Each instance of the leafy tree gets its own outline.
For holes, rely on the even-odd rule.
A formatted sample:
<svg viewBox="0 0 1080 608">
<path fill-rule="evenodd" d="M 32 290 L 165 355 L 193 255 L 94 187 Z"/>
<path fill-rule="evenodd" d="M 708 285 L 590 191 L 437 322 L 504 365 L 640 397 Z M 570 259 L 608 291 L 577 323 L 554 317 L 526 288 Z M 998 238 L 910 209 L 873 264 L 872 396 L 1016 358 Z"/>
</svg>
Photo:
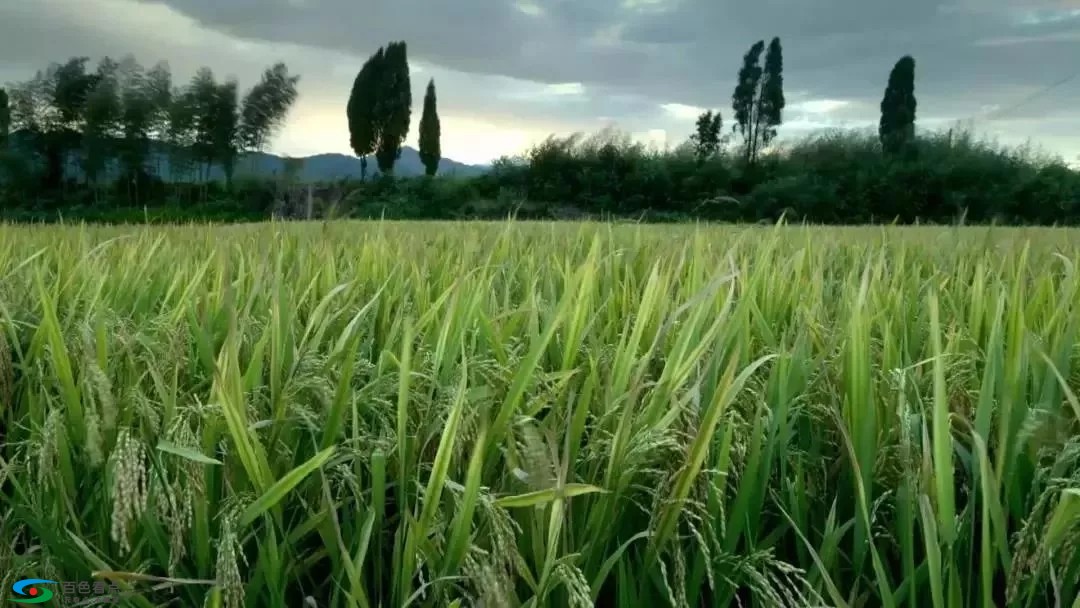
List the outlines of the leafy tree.
<svg viewBox="0 0 1080 608">
<path fill-rule="evenodd" d="M 720 112 L 709 110 L 698 117 L 696 124 L 696 132 L 690 137 L 695 157 L 700 163 L 709 158 L 716 155 L 719 151 L 721 140 L 720 135 L 722 127 L 722 117 Z"/>
<path fill-rule="evenodd" d="M 171 96 L 171 100 L 167 109 L 167 128 L 166 138 L 169 162 L 170 178 L 175 180 L 188 178 L 192 176 L 197 160 L 195 149 L 197 138 L 195 98 L 190 89 L 176 89 Z"/>
<path fill-rule="evenodd" d="M 200 178 L 204 181 L 209 178 L 209 173 L 218 153 L 216 146 L 218 142 L 217 125 L 219 99 L 219 90 L 211 68 L 204 67 L 199 69 L 186 90 L 188 109 L 191 113 L 193 141 L 190 146 L 193 160 L 199 164 L 201 174 Z"/>
<path fill-rule="evenodd" d="M 4 89 L 0 87 L 0 194 L 2 194 L 5 185 L 12 185 L 13 178 L 17 179 L 25 173 L 25 165 L 21 156 L 8 149 L 7 142 L 10 134 L 11 122 L 11 111 L 9 97 Z"/>
<path fill-rule="evenodd" d="M 27 140 L 40 158 L 44 159 L 43 186 L 51 189 L 58 188 L 63 181 L 65 165 L 72 150 L 77 150 L 81 137 L 85 104 L 88 95 L 97 83 L 98 75 L 86 73 L 86 57 L 75 57 L 62 64 L 52 64 L 45 72 L 39 71 L 31 80 L 11 86 L 10 93 L 11 123 L 16 130 L 25 132 Z"/>
<path fill-rule="evenodd" d="M 140 185 L 148 174 L 148 166 L 156 118 L 158 111 L 154 97 L 156 93 L 152 88 L 149 76 L 138 62 L 127 60 L 121 70 L 121 99 L 122 105 L 121 128 L 121 141 L 119 151 L 119 157 L 123 171 L 123 178 L 128 191 L 129 199 L 139 200 Z"/>
<path fill-rule="evenodd" d="M 428 84 L 424 100 L 423 110 L 419 126 L 419 156 L 425 167 L 426 174 L 432 177 L 436 174 L 441 156 L 440 137 L 441 133 L 440 122 L 437 110 L 436 91 L 433 78 Z"/>
<path fill-rule="evenodd" d="M 239 153 L 240 129 L 238 90 L 238 83 L 231 79 L 217 86 L 213 104 L 212 133 L 211 138 L 213 154 L 212 158 L 220 163 L 225 175 L 227 186 L 231 188 L 236 162 Z"/>
<path fill-rule="evenodd" d="M 148 126 L 148 133 L 150 140 L 162 143 L 168 142 L 170 129 L 169 119 L 173 98 L 172 76 L 170 66 L 165 62 L 159 62 L 147 72 L 143 85 L 145 97 L 150 101 L 151 109 L 150 122 Z M 162 154 L 153 154 L 154 164 L 154 174 L 160 177 L 161 173 L 160 161 Z"/>
<path fill-rule="evenodd" d="M 733 97 L 733 106 L 736 122 L 733 129 L 741 134 L 743 141 L 745 163 L 752 164 L 757 161 L 760 151 L 768 146 L 776 136 L 778 127 L 782 122 L 782 113 L 786 103 L 783 91 L 783 67 L 782 46 L 779 38 L 773 38 L 766 53 L 763 41 L 757 41 L 744 56 L 743 65 L 739 72 L 737 85 Z M 760 63 L 762 53 L 765 53 L 765 64 L 763 69 Z"/>
<path fill-rule="evenodd" d="M 47 76 L 39 70 L 31 80 L 9 85 L 9 107 L 11 118 L 11 126 L 17 131 L 24 131 L 31 135 L 37 135 L 54 128 L 58 121 L 54 115 L 53 108 L 49 101 Z"/>
<path fill-rule="evenodd" d="M 380 172 L 385 175 L 393 174 L 393 166 L 400 155 L 401 146 L 408 133 L 411 117 L 412 98 L 406 43 L 400 41 L 388 44 L 384 53 L 376 90 L 374 109 L 374 121 L 377 140 L 375 153 Z"/>
<path fill-rule="evenodd" d="M 77 130 L 81 128 L 84 117 L 85 103 L 89 94 L 101 78 L 102 74 L 87 74 L 86 69 L 87 57 L 70 58 L 65 64 L 54 66 L 51 70 L 51 84 L 52 102 L 59 114 L 62 127 L 72 130 Z"/>
<path fill-rule="evenodd" d="M 732 97 L 733 109 L 736 123 L 733 127 L 733 131 L 737 132 L 744 138 L 744 156 L 747 162 L 752 162 L 756 144 L 755 126 L 757 122 L 754 117 L 759 105 L 755 102 L 763 72 L 760 62 L 761 56 L 764 51 L 764 41 L 757 41 L 744 56 L 743 63 L 738 74 L 738 81 Z"/>
<path fill-rule="evenodd" d="M 754 145 L 751 155 L 751 161 L 756 161 L 758 153 L 772 142 L 777 133 L 777 127 L 782 124 L 782 113 L 786 104 L 783 89 L 783 60 L 781 43 L 779 38 L 774 38 L 771 42 L 766 53 L 764 69 L 756 102 L 757 108 L 755 114 Z"/>
<path fill-rule="evenodd" d="M 884 151 L 888 154 L 897 154 L 907 147 L 914 139 L 914 128 L 917 104 L 914 91 L 915 60 L 910 56 L 904 56 L 896 63 L 891 72 L 881 105 L 881 116 L 879 126 L 879 137 Z"/>
<path fill-rule="evenodd" d="M 366 180 L 367 157 L 375 151 L 379 136 L 376 130 L 375 111 L 375 103 L 378 92 L 379 75 L 383 66 L 384 48 L 379 48 L 363 65 L 354 81 L 347 107 L 347 116 L 350 134 L 350 145 L 356 155 L 361 159 L 361 180 Z"/>
<path fill-rule="evenodd" d="M 61 183 L 65 173 L 64 169 L 70 154 L 81 146 L 86 118 L 85 114 L 88 97 L 103 77 L 100 73 L 88 73 L 86 67 L 89 57 L 73 57 L 63 64 L 55 65 L 51 70 L 50 86 L 51 102 L 59 117 L 59 127 L 47 131 L 46 148 L 47 169 L 46 178 L 47 185 L 54 187 Z"/>
<path fill-rule="evenodd" d="M 45 130 L 52 124 L 52 106 L 48 103 L 47 84 L 44 72 L 38 71 L 31 80 L 8 84 L 8 108 L 10 116 L 9 130 L 20 133 L 21 142 L 26 146 L 25 151 L 20 154 L 11 154 L 4 160 L 5 172 L 8 177 L 15 177 L 25 191 L 40 187 L 43 181 L 42 162 L 44 151 Z"/>
<path fill-rule="evenodd" d="M 300 77 L 290 75 L 285 63 L 278 63 L 264 71 L 260 81 L 246 94 L 242 102 L 239 129 L 240 146 L 245 151 L 261 151 L 272 136 L 284 123 L 288 111 L 298 97 L 297 86 Z"/>
<path fill-rule="evenodd" d="M 82 135 L 82 165 L 87 181 L 92 184 L 96 184 L 113 154 L 113 147 L 122 112 L 114 63 L 106 57 L 99 66 L 97 82 L 86 98 L 83 113 L 84 128 Z"/>
<path fill-rule="evenodd" d="M 0 88 L 0 147 L 5 144 L 10 131 L 11 117 L 8 93 L 2 88 Z"/>
</svg>

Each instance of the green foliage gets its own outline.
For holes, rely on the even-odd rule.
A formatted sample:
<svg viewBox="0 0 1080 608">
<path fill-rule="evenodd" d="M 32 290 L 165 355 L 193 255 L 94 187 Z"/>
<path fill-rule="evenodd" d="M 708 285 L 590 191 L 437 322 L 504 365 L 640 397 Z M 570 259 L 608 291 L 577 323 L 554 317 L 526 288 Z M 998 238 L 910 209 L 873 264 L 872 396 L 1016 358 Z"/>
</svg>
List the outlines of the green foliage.
<svg viewBox="0 0 1080 608">
<path fill-rule="evenodd" d="M 122 132 L 119 142 L 118 155 L 122 169 L 122 175 L 126 181 L 137 179 L 146 172 L 152 137 L 161 128 L 156 125 L 158 118 L 168 107 L 171 97 L 159 89 L 166 87 L 171 80 L 171 73 L 158 71 L 151 77 L 144 73 L 143 68 L 134 62 L 124 79 L 121 97 L 123 109 L 121 118 Z"/>
<path fill-rule="evenodd" d="M 925 133 L 911 144 L 916 153 L 900 157 L 882 156 L 878 137 L 866 133 L 835 131 L 813 135 L 762 157 L 751 167 L 720 153 L 702 161 L 692 145 L 662 152 L 633 142 L 628 135 L 607 131 L 588 137 L 580 135 L 547 139 L 520 158 L 500 158 L 487 173 L 476 177 L 402 178 L 383 176 L 373 181 L 315 185 L 317 200 L 341 200 L 336 212 L 358 217 L 412 219 L 501 219 L 513 214 L 520 218 L 559 219 L 621 217 L 650 221 L 705 219 L 719 221 L 774 221 L 785 215 L 789 220 L 831 224 L 872 223 L 931 223 L 1080 224 L 1080 175 L 1055 158 L 1037 155 L 1027 148 L 1005 148 L 961 132 Z M 253 217 L 267 218 L 281 203 L 295 211 L 305 209 L 303 186 L 297 192 L 295 180 L 245 179 L 234 184 L 230 193 L 214 184 L 166 184 L 145 175 L 138 190 L 151 208 L 225 198 Z M 76 188 L 49 198 L 20 185 L 35 179 L 33 169 L 13 157 L 6 163 L 7 189 L 0 193 L 0 207 L 31 210 L 48 209 L 50 214 L 95 203 L 123 207 L 133 202 L 127 182 L 86 191 Z"/>
<path fill-rule="evenodd" d="M 406 44 L 403 40 L 389 43 L 383 56 L 377 86 L 373 114 L 378 138 L 375 154 L 380 173 L 387 175 L 393 174 L 393 166 L 400 155 L 400 148 L 409 131 L 412 105 L 411 87 Z"/>
<path fill-rule="evenodd" d="M 400 41 L 389 43 L 385 48 L 381 48 L 366 61 L 355 79 L 346 110 L 350 132 L 350 144 L 355 154 L 361 158 L 362 173 L 366 175 L 367 156 L 374 152 L 380 173 L 384 175 L 392 175 L 394 164 L 400 155 L 400 148 L 409 130 L 412 102 L 406 43 Z"/>
<path fill-rule="evenodd" d="M 264 71 L 260 81 L 245 95 L 242 104 L 238 136 L 243 151 L 261 151 L 270 138 L 283 126 L 287 113 L 298 97 L 297 86 L 299 82 L 299 76 L 290 75 L 285 64 L 280 62 Z"/>
<path fill-rule="evenodd" d="M 1080 202 L 1080 175 L 1056 159 L 1040 157 L 1023 148 L 1010 149 L 979 140 L 964 132 L 931 133 L 909 143 L 912 153 L 900 158 L 881 156 L 877 138 L 836 131 L 811 137 L 794 145 L 772 171 L 773 178 L 761 185 L 768 190 L 755 189 L 746 204 L 754 208 L 765 207 L 759 197 L 767 191 L 792 209 L 792 217 L 832 223 L 889 222 L 945 222 L 1069 224 L 1080 222 L 1076 207 Z M 779 178 L 792 186 L 785 191 L 777 190 L 774 181 Z"/>
<path fill-rule="evenodd" d="M 732 99 L 736 123 L 732 129 L 741 134 L 743 141 L 743 160 L 748 165 L 754 165 L 758 162 L 761 151 L 767 148 L 776 136 L 778 126 L 782 125 L 782 114 L 786 103 L 783 90 L 783 67 L 782 46 L 779 38 L 773 38 L 766 53 L 764 41 L 757 41 L 745 55 L 738 76 L 738 80 Z M 765 66 L 761 67 L 761 54 L 765 52 Z"/>
<path fill-rule="evenodd" d="M 161 157 L 168 156 L 173 180 L 206 179 L 212 166 L 221 167 L 230 183 L 241 152 L 261 147 L 282 123 L 290 106 L 295 102 L 298 77 L 289 75 L 284 64 L 279 63 L 266 70 L 261 81 L 245 97 L 244 111 L 240 111 L 236 81 L 216 82 L 211 68 L 200 68 L 187 87 L 173 89 L 170 67 L 162 62 L 147 71 L 130 55 L 118 62 L 105 56 L 92 74 L 86 71 L 87 58 L 77 57 L 38 73 L 33 79 L 11 86 L 11 119 L 19 140 L 17 162 L 4 162 L 10 167 L 18 165 L 20 187 L 31 197 L 73 196 L 74 180 L 82 177 L 97 195 L 111 182 L 121 183 L 128 202 L 138 205 L 146 202 L 146 187 L 163 178 Z M 40 172 L 41 183 L 34 185 L 24 177 Z M 82 170 L 80 175 L 71 175 L 72 166 Z M 44 171 L 33 170 L 40 163 Z"/>
<path fill-rule="evenodd" d="M 720 111 L 714 112 L 709 110 L 699 116 L 696 122 L 695 132 L 691 137 L 691 144 L 694 148 L 695 155 L 701 163 L 719 153 L 721 142 L 722 118 Z"/>
<path fill-rule="evenodd" d="M 758 152 L 762 148 L 767 148 L 777 135 L 777 127 L 782 124 L 782 113 L 786 104 L 783 89 L 783 59 L 781 42 L 779 38 L 774 38 L 770 43 L 766 55 L 760 90 L 757 101 L 755 136 L 759 141 L 755 146 L 752 156 L 752 160 L 756 161 Z"/>
<path fill-rule="evenodd" d="M 434 176 L 437 172 L 441 155 L 441 149 L 440 142 L 441 130 L 437 107 L 436 93 L 434 80 L 430 79 L 424 98 L 423 110 L 419 126 L 419 155 L 428 176 Z"/>
<path fill-rule="evenodd" d="M 69 129 L 78 129 L 84 117 L 84 110 L 86 99 L 101 77 L 99 74 L 88 74 L 85 70 L 89 57 L 77 57 L 69 59 L 65 64 L 54 64 L 50 69 L 48 74 L 50 101 L 58 113 L 61 127 Z"/>
<path fill-rule="evenodd" d="M 752 159 L 757 143 L 755 128 L 758 122 L 756 118 L 758 107 L 757 98 L 763 71 L 760 63 L 765 47 L 764 41 L 755 42 L 744 56 L 742 65 L 738 73 L 736 87 L 733 93 L 732 100 L 735 122 L 732 129 L 741 134 L 744 142 L 744 157 L 749 163 Z"/>
<path fill-rule="evenodd" d="M 113 64 L 103 61 L 98 71 L 98 81 L 88 94 L 83 108 L 84 122 L 82 147 L 83 151 L 82 166 L 88 181 L 92 184 L 96 185 L 112 154 L 112 143 L 120 130 L 122 116 L 126 117 L 126 107 L 122 106 L 119 87 Z"/>
<path fill-rule="evenodd" d="M 376 101 L 378 97 L 378 90 L 385 51 L 380 47 L 373 55 L 366 60 L 354 81 L 347 106 L 347 118 L 349 127 L 351 148 L 361 161 L 362 180 L 366 179 L 367 157 L 375 151 L 381 135 L 377 130 L 378 125 L 375 115 Z"/>
<path fill-rule="evenodd" d="M 879 127 L 879 136 L 883 149 L 889 154 L 897 154 L 910 149 L 909 145 L 914 139 L 917 103 L 914 93 L 915 61 L 911 56 L 904 56 L 895 65 L 890 73 L 888 83 L 880 106 L 881 112 Z"/>
<path fill-rule="evenodd" d="M 11 115 L 9 103 L 9 97 L 6 91 L 0 87 L 0 146 L 5 145 L 10 132 L 11 120 Z"/>
<path fill-rule="evenodd" d="M 212 159 L 220 163 L 224 170 L 227 183 L 231 185 L 236 163 L 239 153 L 241 126 L 241 119 L 239 115 L 238 85 L 236 81 L 230 79 L 217 87 L 212 106 L 212 133 L 211 138 L 213 154 Z"/>
<path fill-rule="evenodd" d="M 2 188 L 5 183 L 9 183 L 20 174 L 19 165 L 19 158 L 13 151 L 9 145 L 9 140 L 11 120 L 9 97 L 4 89 L 0 87 L 0 203 L 2 203 Z"/>
</svg>

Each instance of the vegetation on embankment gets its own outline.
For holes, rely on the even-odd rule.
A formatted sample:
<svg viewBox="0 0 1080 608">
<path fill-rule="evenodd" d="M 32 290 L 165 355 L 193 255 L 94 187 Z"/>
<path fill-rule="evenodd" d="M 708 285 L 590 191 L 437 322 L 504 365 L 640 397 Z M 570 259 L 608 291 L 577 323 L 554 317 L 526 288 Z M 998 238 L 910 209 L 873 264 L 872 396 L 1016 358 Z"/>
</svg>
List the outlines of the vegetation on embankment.
<svg viewBox="0 0 1080 608">
<path fill-rule="evenodd" d="M 944 133 L 919 137 L 907 157 L 883 157 L 875 137 L 847 131 L 817 135 L 765 156 L 750 168 L 737 158 L 722 154 L 701 162 L 689 149 L 656 152 L 609 131 L 591 137 L 551 139 L 519 158 L 498 160 L 488 173 L 473 177 L 393 178 L 314 184 L 313 216 L 413 219 L 502 219 L 511 216 L 539 219 L 621 218 L 650 221 L 677 221 L 772 222 L 783 216 L 793 221 L 833 224 L 886 223 L 945 223 L 1073 225 L 1080 223 L 1080 174 L 1056 159 L 1042 156 L 1029 149 L 998 146 L 963 133 Z M 306 217 L 307 185 L 284 176 L 276 179 L 237 179 L 233 185 L 153 183 L 142 195 L 146 205 L 130 203 L 121 186 L 96 192 L 72 184 L 67 191 L 49 195 L 7 187 L 0 216 L 10 221 L 103 220 L 143 221 L 146 216 L 179 220 L 248 221 L 276 216 Z"/>
</svg>

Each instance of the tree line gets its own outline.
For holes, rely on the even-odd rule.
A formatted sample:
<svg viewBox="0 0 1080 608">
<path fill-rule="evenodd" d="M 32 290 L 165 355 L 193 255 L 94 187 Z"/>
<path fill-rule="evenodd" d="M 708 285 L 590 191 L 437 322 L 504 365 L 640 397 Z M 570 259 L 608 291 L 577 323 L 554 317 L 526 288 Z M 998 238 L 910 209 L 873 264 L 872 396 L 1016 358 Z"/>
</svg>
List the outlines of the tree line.
<svg viewBox="0 0 1080 608">
<path fill-rule="evenodd" d="M 398 41 L 378 49 L 360 66 L 345 108 L 350 146 L 361 161 L 361 180 L 316 186 L 314 205 L 293 183 L 302 159 L 286 159 L 278 179 L 247 179 L 223 185 L 211 178 L 211 167 L 225 169 L 227 183 L 245 154 L 262 149 L 281 125 L 296 97 L 297 78 L 280 63 L 267 69 L 258 83 L 241 98 L 235 79 L 218 80 L 207 67 L 178 87 L 164 62 L 146 70 L 129 57 L 117 63 L 106 58 L 93 70 L 84 58 L 74 58 L 0 91 L 0 200 L 0 212 L 5 219 L 93 218 L 99 221 L 140 221 L 155 214 L 122 205 L 96 206 L 99 185 L 112 181 L 112 200 L 158 205 L 157 218 L 252 221 L 280 214 L 279 209 L 331 209 L 360 217 L 491 219 L 511 214 L 536 218 L 602 216 L 768 222 L 781 217 L 827 223 L 955 221 L 1051 224 L 1080 222 L 1080 175 L 1057 158 L 1042 156 L 1027 148 L 1004 148 L 956 131 L 916 133 L 915 60 L 908 55 L 897 61 L 888 76 L 875 135 L 851 130 L 824 132 L 776 147 L 785 112 L 783 47 L 779 38 L 754 43 L 742 58 L 731 100 L 732 124 L 727 132 L 720 110 L 705 110 L 697 119 L 692 137 L 675 149 L 653 150 L 615 131 L 550 138 L 517 157 L 498 159 L 486 174 L 472 178 L 390 179 L 412 122 L 412 93 L 406 43 Z M 420 157 L 429 176 L 437 174 L 441 155 L 436 91 L 433 79 L 427 84 L 419 126 Z M 26 207 L 27 191 L 62 188 L 51 206 Z M 139 198 L 143 181 L 159 184 L 162 178 L 174 182 Z M 367 158 L 373 158 L 384 179 L 367 180 Z M 62 178 L 71 163 L 80 169 L 78 180 Z M 198 187 L 199 196 L 177 196 Z M 36 169 L 19 166 L 28 156 Z M 4 154 L 18 147 L 30 154 Z M 11 187 L 16 175 L 30 176 Z"/>
<path fill-rule="evenodd" d="M 55 191 L 64 189 L 72 173 L 81 173 L 81 185 L 94 189 L 106 182 L 126 183 L 137 195 L 140 185 L 152 179 L 163 179 L 161 163 L 166 160 L 172 180 L 206 180 L 212 166 L 220 166 L 231 183 L 238 161 L 247 153 L 261 151 L 284 123 L 289 110 L 296 100 L 299 77 L 291 74 L 283 62 L 267 67 L 258 82 L 241 97 L 236 79 L 218 80 L 211 69 L 203 66 L 186 85 L 175 86 L 169 65 L 162 61 L 147 70 L 130 55 L 118 61 L 105 57 L 92 69 L 88 57 L 74 57 L 37 72 L 33 78 L 0 89 L 0 140 L 6 144 L 3 159 L 9 180 L 14 177 L 21 187 Z"/>
</svg>

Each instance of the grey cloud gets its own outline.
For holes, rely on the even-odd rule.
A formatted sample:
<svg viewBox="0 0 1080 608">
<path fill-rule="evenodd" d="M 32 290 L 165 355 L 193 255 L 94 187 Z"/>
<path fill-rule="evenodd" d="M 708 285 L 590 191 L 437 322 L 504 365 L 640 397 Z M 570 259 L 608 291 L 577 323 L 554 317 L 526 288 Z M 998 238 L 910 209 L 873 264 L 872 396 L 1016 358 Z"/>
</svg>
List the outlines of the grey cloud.
<svg viewBox="0 0 1080 608">
<path fill-rule="evenodd" d="M 1076 71 L 1075 57 L 1080 56 L 1080 18 L 1067 12 L 1078 7 L 1075 0 L 762 0 L 528 0 L 536 10 L 521 10 L 522 0 L 141 0 L 144 8 L 161 11 L 161 3 L 220 33 L 226 42 L 230 37 L 261 41 L 289 52 L 286 61 L 306 78 L 303 93 L 337 100 L 344 96 L 361 59 L 389 40 L 407 39 L 412 60 L 427 65 L 440 83 L 440 102 L 458 111 L 501 121 L 533 120 L 559 125 L 587 125 L 607 115 L 634 130 L 677 127 L 658 110 L 661 103 L 678 103 L 730 111 L 730 95 L 743 52 L 756 40 L 781 35 L 785 49 L 785 83 L 791 99 L 833 99 L 851 102 L 822 118 L 792 110 L 789 117 L 807 124 L 825 121 L 873 121 L 890 68 L 901 55 L 912 53 L 918 61 L 917 82 L 921 118 L 941 120 L 982 116 L 988 106 L 1008 107 Z M 0 58 L 62 56 L 61 48 L 115 48 L 119 42 L 78 29 L 70 16 L 67 30 L 58 31 L 55 16 L 35 22 L 41 33 L 29 47 L 6 43 L 7 31 L 0 35 Z M 189 45 L 171 46 L 166 59 L 183 64 L 227 62 L 245 73 L 278 58 L 230 54 Z M 1018 120 L 1068 110 L 1080 89 L 1079 79 L 1011 109 L 1007 118 Z M 583 83 L 583 95 L 558 99 L 530 98 L 529 83 Z M 47 12 L 54 2 L 9 0 L 0 9 L 0 24 L 6 12 L 20 14 L 23 22 Z M 154 56 L 154 33 L 136 32 L 133 52 L 146 61 Z M 999 118 L 996 124 L 1005 129 L 1032 129 L 1022 123 L 1005 123 Z M 499 95 L 517 86 L 527 87 L 517 96 Z M 327 49 L 326 56 L 303 47 Z"/>
<path fill-rule="evenodd" d="M 990 91 L 1003 84 L 1037 84 L 1069 69 L 1080 47 L 1080 40 L 1062 39 L 1053 53 L 1038 48 L 997 48 L 977 43 L 1001 37 L 1056 35 L 1073 25 L 1068 19 L 1023 25 L 1021 17 L 1034 6 L 1032 2 L 989 0 L 981 5 L 933 0 L 825 0 L 811 3 L 788 0 L 683 0 L 651 4 L 647 10 L 628 8 L 622 0 L 533 0 L 543 13 L 537 17 L 523 12 L 511 0 L 406 0 L 360 3 L 350 0 L 313 0 L 298 8 L 293 0 L 245 0 L 226 4 L 217 0 L 166 0 L 170 5 L 210 26 L 235 35 L 316 45 L 365 55 L 386 39 L 408 39 L 412 57 L 457 70 L 547 82 L 582 82 L 655 96 L 668 95 L 690 104 L 717 105 L 727 100 L 742 53 L 756 39 L 779 35 L 785 40 L 788 85 L 822 95 L 862 99 L 880 96 L 890 67 L 901 54 L 913 53 L 920 62 L 919 82 L 929 98 L 971 95 L 973 90 Z M 607 44 L 596 44 L 597 35 L 608 32 Z"/>
</svg>

